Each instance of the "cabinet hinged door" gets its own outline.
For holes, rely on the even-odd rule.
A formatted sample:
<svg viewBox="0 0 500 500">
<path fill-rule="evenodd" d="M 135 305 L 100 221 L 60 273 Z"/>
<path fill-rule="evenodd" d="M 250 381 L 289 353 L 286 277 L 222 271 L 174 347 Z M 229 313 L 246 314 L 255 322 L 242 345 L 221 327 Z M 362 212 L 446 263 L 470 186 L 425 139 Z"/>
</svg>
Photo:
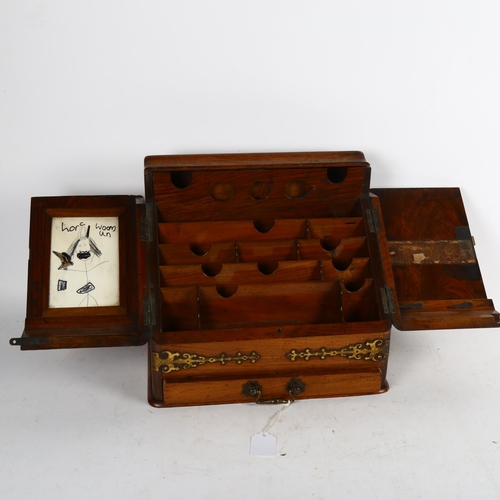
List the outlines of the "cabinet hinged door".
<svg viewBox="0 0 500 500">
<path fill-rule="evenodd" d="M 398 329 L 407 330 L 500 326 L 499 315 L 495 310 L 492 301 L 487 298 L 459 188 L 410 188 L 406 189 L 372 189 L 372 204 L 379 209 L 382 218 L 379 239 L 380 252 L 387 288 L 385 296 L 389 305 L 389 295 L 387 291 L 392 289 L 394 300 L 393 323 Z"/>
<path fill-rule="evenodd" d="M 31 206 L 27 312 L 23 337 L 11 339 L 11 345 L 19 345 L 23 349 L 38 349 L 140 345 L 147 341 L 152 320 L 148 311 L 143 310 L 144 299 L 149 302 L 147 262 L 147 242 L 141 237 L 141 220 L 148 216 L 143 198 L 134 196 L 76 196 L 33 198 Z"/>
</svg>

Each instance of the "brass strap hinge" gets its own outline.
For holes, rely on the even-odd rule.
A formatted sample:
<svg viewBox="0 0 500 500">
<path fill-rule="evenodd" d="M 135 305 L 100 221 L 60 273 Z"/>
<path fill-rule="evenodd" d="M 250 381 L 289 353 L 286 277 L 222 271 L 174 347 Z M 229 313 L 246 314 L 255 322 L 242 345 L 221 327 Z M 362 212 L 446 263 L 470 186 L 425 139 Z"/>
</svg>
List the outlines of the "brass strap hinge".
<svg viewBox="0 0 500 500">
<path fill-rule="evenodd" d="M 156 313 L 155 298 L 153 293 L 143 299 L 143 324 L 146 326 L 152 326 L 156 325 Z"/>
<path fill-rule="evenodd" d="M 378 213 L 376 209 L 370 208 L 372 209 L 366 209 L 365 211 L 369 228 L 370 232 L 373 233 L 377 233 L 381 232 L 381 228 L 380 221 Z"/>
<path fill-rule="evenodd" d="M 327 348 L 323 347 L 316 350 L 312 350 L 308 348 L 302 350 L 292 349 L 286 356 L 293 362 L 300 358 L 308 362 L 311 359 L 317 359 L 324 360 L 333 357 L 341 357 L 353 360 L 360 360 L 378 362 L 382 361 L 388 357 L 390 339 L 376 339 L 362 343 L 351 344 L 340 348 Z"/>
<path fill-rule="evenodd" d="M 394 298 L 393 289 L 389 287 L 385 286 L 380 288 L 383 308 L 385 314 L 395 314 L 397 311 Z"/>
<path fill-rule="evenodd" d="M 214 356 L 202 355 L 194 353 L 185 353 L 166 351 L 152 353 L 152 361 L 153 371 L 160 372 L 166 374 L 183 369 L 190 369 L 199 367 L 208 364 L 218 363 L 223 366 L 230 362 L 235 362 L 238 366 L 247 361 L 254 364 L 260 359 L 260 355 L 255 350 L 248 354 L 244 354 L 238 351 L 235 355 L 228 355 L 224 353 Z"/>
</svg>

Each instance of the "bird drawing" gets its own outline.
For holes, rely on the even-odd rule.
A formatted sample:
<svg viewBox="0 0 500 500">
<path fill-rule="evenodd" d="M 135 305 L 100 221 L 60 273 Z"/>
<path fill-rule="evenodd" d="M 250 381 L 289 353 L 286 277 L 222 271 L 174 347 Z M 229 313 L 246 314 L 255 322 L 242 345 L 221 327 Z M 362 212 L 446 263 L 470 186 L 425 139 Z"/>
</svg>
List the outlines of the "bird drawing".
<svg viewBox="0 0 500 500">
<path fill-rule="evenodd" d="M 61 261 L 61 265 L 59 266 L 58 270 L 62 269 L 65 270 L 74 263 L 71 261 L 71 257 L 68 253 L 64 252 L 60 253 L 56 251 L 53 251 L 54 254 L 59 257 Z"/>
</svg>

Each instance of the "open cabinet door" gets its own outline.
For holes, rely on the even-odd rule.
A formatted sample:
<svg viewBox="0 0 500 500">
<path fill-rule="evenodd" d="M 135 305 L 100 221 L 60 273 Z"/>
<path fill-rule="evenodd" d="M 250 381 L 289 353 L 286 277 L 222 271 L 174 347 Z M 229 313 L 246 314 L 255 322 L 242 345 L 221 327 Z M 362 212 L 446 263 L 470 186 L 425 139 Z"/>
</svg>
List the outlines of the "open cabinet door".
<svg viewBox="0 0 500 500">
<path fill-rule="evenodd" d="M 24 349 L 38 349 L 143 345 L 148 337 L 147 294 L 146 242 L 142 241 L 140 228 L 146 209 L 142 197 L 128 196 L 74 196 L 33 198 L 31 205 L 30 234 L 30 254 L 28 270 L 28 295 L 25 327 L 22 338 L 14 338 L 9 342 Z"/>
<path fill-rule="evenodd" d="M 492 301 L 487 298 L 480 272 L 459 188 L 417 188 L 399 189 L 372 189 L 372 204 L 380 211 L 383 221 L 379 240 L 387 286 L 394 296 L 393 323 L 400 330 L 490 327 L 500 326 L 499 314 L 495 310 Z"/>
</svg>

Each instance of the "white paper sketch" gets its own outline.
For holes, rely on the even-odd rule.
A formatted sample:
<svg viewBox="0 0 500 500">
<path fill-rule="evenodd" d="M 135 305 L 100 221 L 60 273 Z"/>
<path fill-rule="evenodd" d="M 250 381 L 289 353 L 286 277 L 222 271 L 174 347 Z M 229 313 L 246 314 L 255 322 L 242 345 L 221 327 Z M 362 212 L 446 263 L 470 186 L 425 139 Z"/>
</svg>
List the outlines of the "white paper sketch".
<svg viewBox="0 0 500 500">
<path fill-rule="evenodd" d="M 49 308 L 119 306 L 119 237 L 118 217 L 54 217 L 52 221 L 49 290 Z"/>
</svg>

